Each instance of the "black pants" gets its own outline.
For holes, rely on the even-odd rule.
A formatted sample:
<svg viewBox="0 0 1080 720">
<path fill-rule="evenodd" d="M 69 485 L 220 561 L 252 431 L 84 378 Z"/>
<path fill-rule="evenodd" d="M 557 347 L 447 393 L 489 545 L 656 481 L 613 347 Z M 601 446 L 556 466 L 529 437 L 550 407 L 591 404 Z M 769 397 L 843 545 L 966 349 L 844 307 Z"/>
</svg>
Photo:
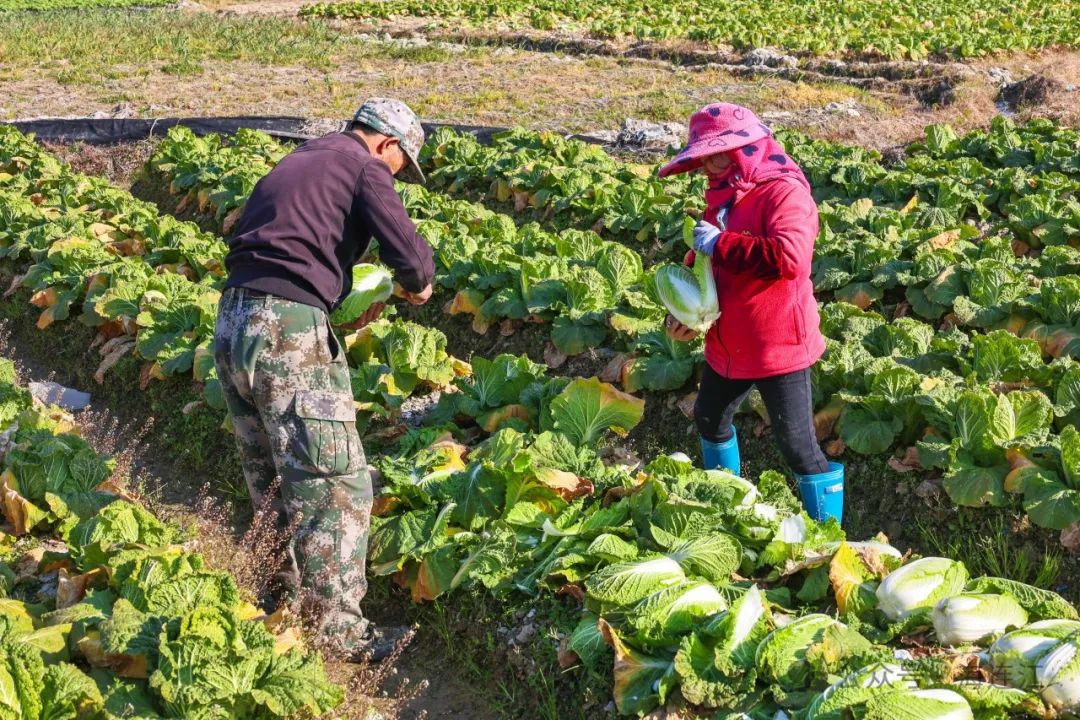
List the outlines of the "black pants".
<svg viewBox="0 0 1080 720">
<path fill-rule="evenodd" d="M 813 419 L 811 388 L 811 374 L 809 369 L 757 380 L 726 379 L 720 376 L 709 365 L 705 364 L 695 408 L 695 421 L 702 438 L 712 442 L 724 442 L 732 438 L 731 421 L 755 385 L 759 390 L 767 410 L 779 449 L 794 472 L 800 475 L 823 473 L 829 470 L 828 462 L 817 441 Z"/>
</svg>

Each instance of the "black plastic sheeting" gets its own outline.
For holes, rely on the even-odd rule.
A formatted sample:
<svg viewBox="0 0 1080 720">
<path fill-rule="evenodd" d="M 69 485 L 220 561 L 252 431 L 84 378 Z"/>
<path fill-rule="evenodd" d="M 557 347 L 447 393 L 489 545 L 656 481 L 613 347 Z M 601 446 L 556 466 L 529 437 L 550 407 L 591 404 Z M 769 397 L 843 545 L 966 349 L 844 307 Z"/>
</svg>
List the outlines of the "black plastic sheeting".
<svg viewBox="0 0 1080 720">
<path fill-rule="evenodd" d="M 123 118 L 48 118 L 12 121 L 1 123 L 13 126 L 25 133 L 32 133 L 41 140 L 52 142 L 81 142 L 97 145 L 104 145 L 136 141 L 163 135 L 172 127 L 180 125 L 187 127 L 199 135 L 215 133 L 229 135 L 242 128 L 257 129 L 277 138 L 301 141 L 310 139 L 322 133 L 312 134 L 312 127 L 329 128 L 328 123 L 293 117 L 248 117 L 241 117 L 127 119 Z M 489 142 L 493 135 L 509 128 L 435 123 L 423 123 L 425 131 L 429 134 L 440 128 L 448 127 L 460 132 L 473 134 L 481 142 Z M 573 136 L 584 141 L 599 144 L 604 142 L 600 139 L 588 136 Z"/>
<path fill-rule="evenodd" d="M 234 134 L 240 127 L 262 130 L 276 137 L 307 139 L 303 132 L 303 119 L 287 117 L 221 117 L 217 118 L 167 118 L 145 119 L 110 118 L 48 118 L 8 122 L 22 132 L 35 134 L 41 140 L 53 142 L 84 142 L 90 144 L 111 144 L 141 140 L 155 136 L 162 136 L 171 128 L 178 125 L 187 126 L 200 135 L 215 133 Z"/>
</svg>

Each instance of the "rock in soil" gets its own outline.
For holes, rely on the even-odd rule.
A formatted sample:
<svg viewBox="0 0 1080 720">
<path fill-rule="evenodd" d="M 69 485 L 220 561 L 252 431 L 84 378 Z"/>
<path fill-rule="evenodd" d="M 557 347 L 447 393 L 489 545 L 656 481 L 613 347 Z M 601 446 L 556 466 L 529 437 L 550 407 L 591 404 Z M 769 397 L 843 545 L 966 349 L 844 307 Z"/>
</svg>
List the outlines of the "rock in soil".
<svg viewBox="0 0 1080 720">
<path fill-rule="evenodd" d="M 1071 553 L 1080 556 L 1080 522 L 1076 522 L 1062 531 L 1060 539 L 1063 547 Z"/>
<path fill-rule="evenodd" d="M 1013 83 L 1013 78 L 1011 73 L 1008 69 L 1000 67 L 994 67 L 987 70 L 987 75 L 992 83 L 1002 88 Z"/>
<path fill-rule="evenodd" d="M 796 57 L 789 55 L 785 55 L 771 48 L 756 48 L 746 53 L 743 57 L 743 64 L 753 67 L 767 66 L 768 67 L 780 67 L 795 68 L 799 64 Z"/>
<path fill-rule="evenodd" d="M 57 405 L 67 410 L 74 411 L 85 409 L 89 405 L 91 398 L 90 394 L 70 388 L 65 387 L 57 383 L 49 381 L 41 382 L 28 382 L 28 388 L 32 396 L 40 402 L 46 405 Z"/>
<path fill-rule="evenodd" d="M 662 123 L 654 123 L 642 120 L 629 118 L 624 121 L 621 129 L 615 140 L 615 145 L 621 149 L 643 152 L 663 152 L 671 148 L 680 148 L 686 138 L 687 127 L 679 123 L 670 122 Z"/>
</svg>

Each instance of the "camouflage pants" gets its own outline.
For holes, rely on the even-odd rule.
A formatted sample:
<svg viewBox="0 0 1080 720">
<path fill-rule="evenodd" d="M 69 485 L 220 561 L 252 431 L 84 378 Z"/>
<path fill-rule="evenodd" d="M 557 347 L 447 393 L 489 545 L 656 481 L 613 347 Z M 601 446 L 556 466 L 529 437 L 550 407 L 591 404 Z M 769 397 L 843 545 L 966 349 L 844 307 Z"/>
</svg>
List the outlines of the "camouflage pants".
<svg viewBox="0 0 1080 720">
<path fill-rule="evenodd" d="M 289 523 L 299 526 L 291 541 L 291 557 L 305 595 L 315 601 L 321 637 L 347 652 L 367 629 L 359 607 L 366 591 L 365 567 L 372 495 L 371 480 L 355 423 L 355 409 L 346 359 L 323 311 L 307 305 L 239 289 L 227 289 L 221 299 L 215 331 L 215 361 L 232 419 L 245 477 L 256 511 L 267 502 L 283 511 Z M 267 492 L 280 476 L 280 498 L 266 498 Z"/>
</svg>

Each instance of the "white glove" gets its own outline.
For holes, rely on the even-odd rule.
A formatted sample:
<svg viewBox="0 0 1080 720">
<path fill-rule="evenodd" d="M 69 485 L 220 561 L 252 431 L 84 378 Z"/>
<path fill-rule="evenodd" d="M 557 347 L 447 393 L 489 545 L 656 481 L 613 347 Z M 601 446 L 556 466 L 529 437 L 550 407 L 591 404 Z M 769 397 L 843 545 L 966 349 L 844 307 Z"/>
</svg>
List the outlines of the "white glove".
<svg viewBox="0 0 1080 720">
<path fill-rule="evenodd" d="M 707 255 L 711 256 L 722 230 L 715 225 L 704 220 L 699 220 L 694 229 L 694 236 L 693 249 L 697 252 L 701 252 Z"/>
</svg>

